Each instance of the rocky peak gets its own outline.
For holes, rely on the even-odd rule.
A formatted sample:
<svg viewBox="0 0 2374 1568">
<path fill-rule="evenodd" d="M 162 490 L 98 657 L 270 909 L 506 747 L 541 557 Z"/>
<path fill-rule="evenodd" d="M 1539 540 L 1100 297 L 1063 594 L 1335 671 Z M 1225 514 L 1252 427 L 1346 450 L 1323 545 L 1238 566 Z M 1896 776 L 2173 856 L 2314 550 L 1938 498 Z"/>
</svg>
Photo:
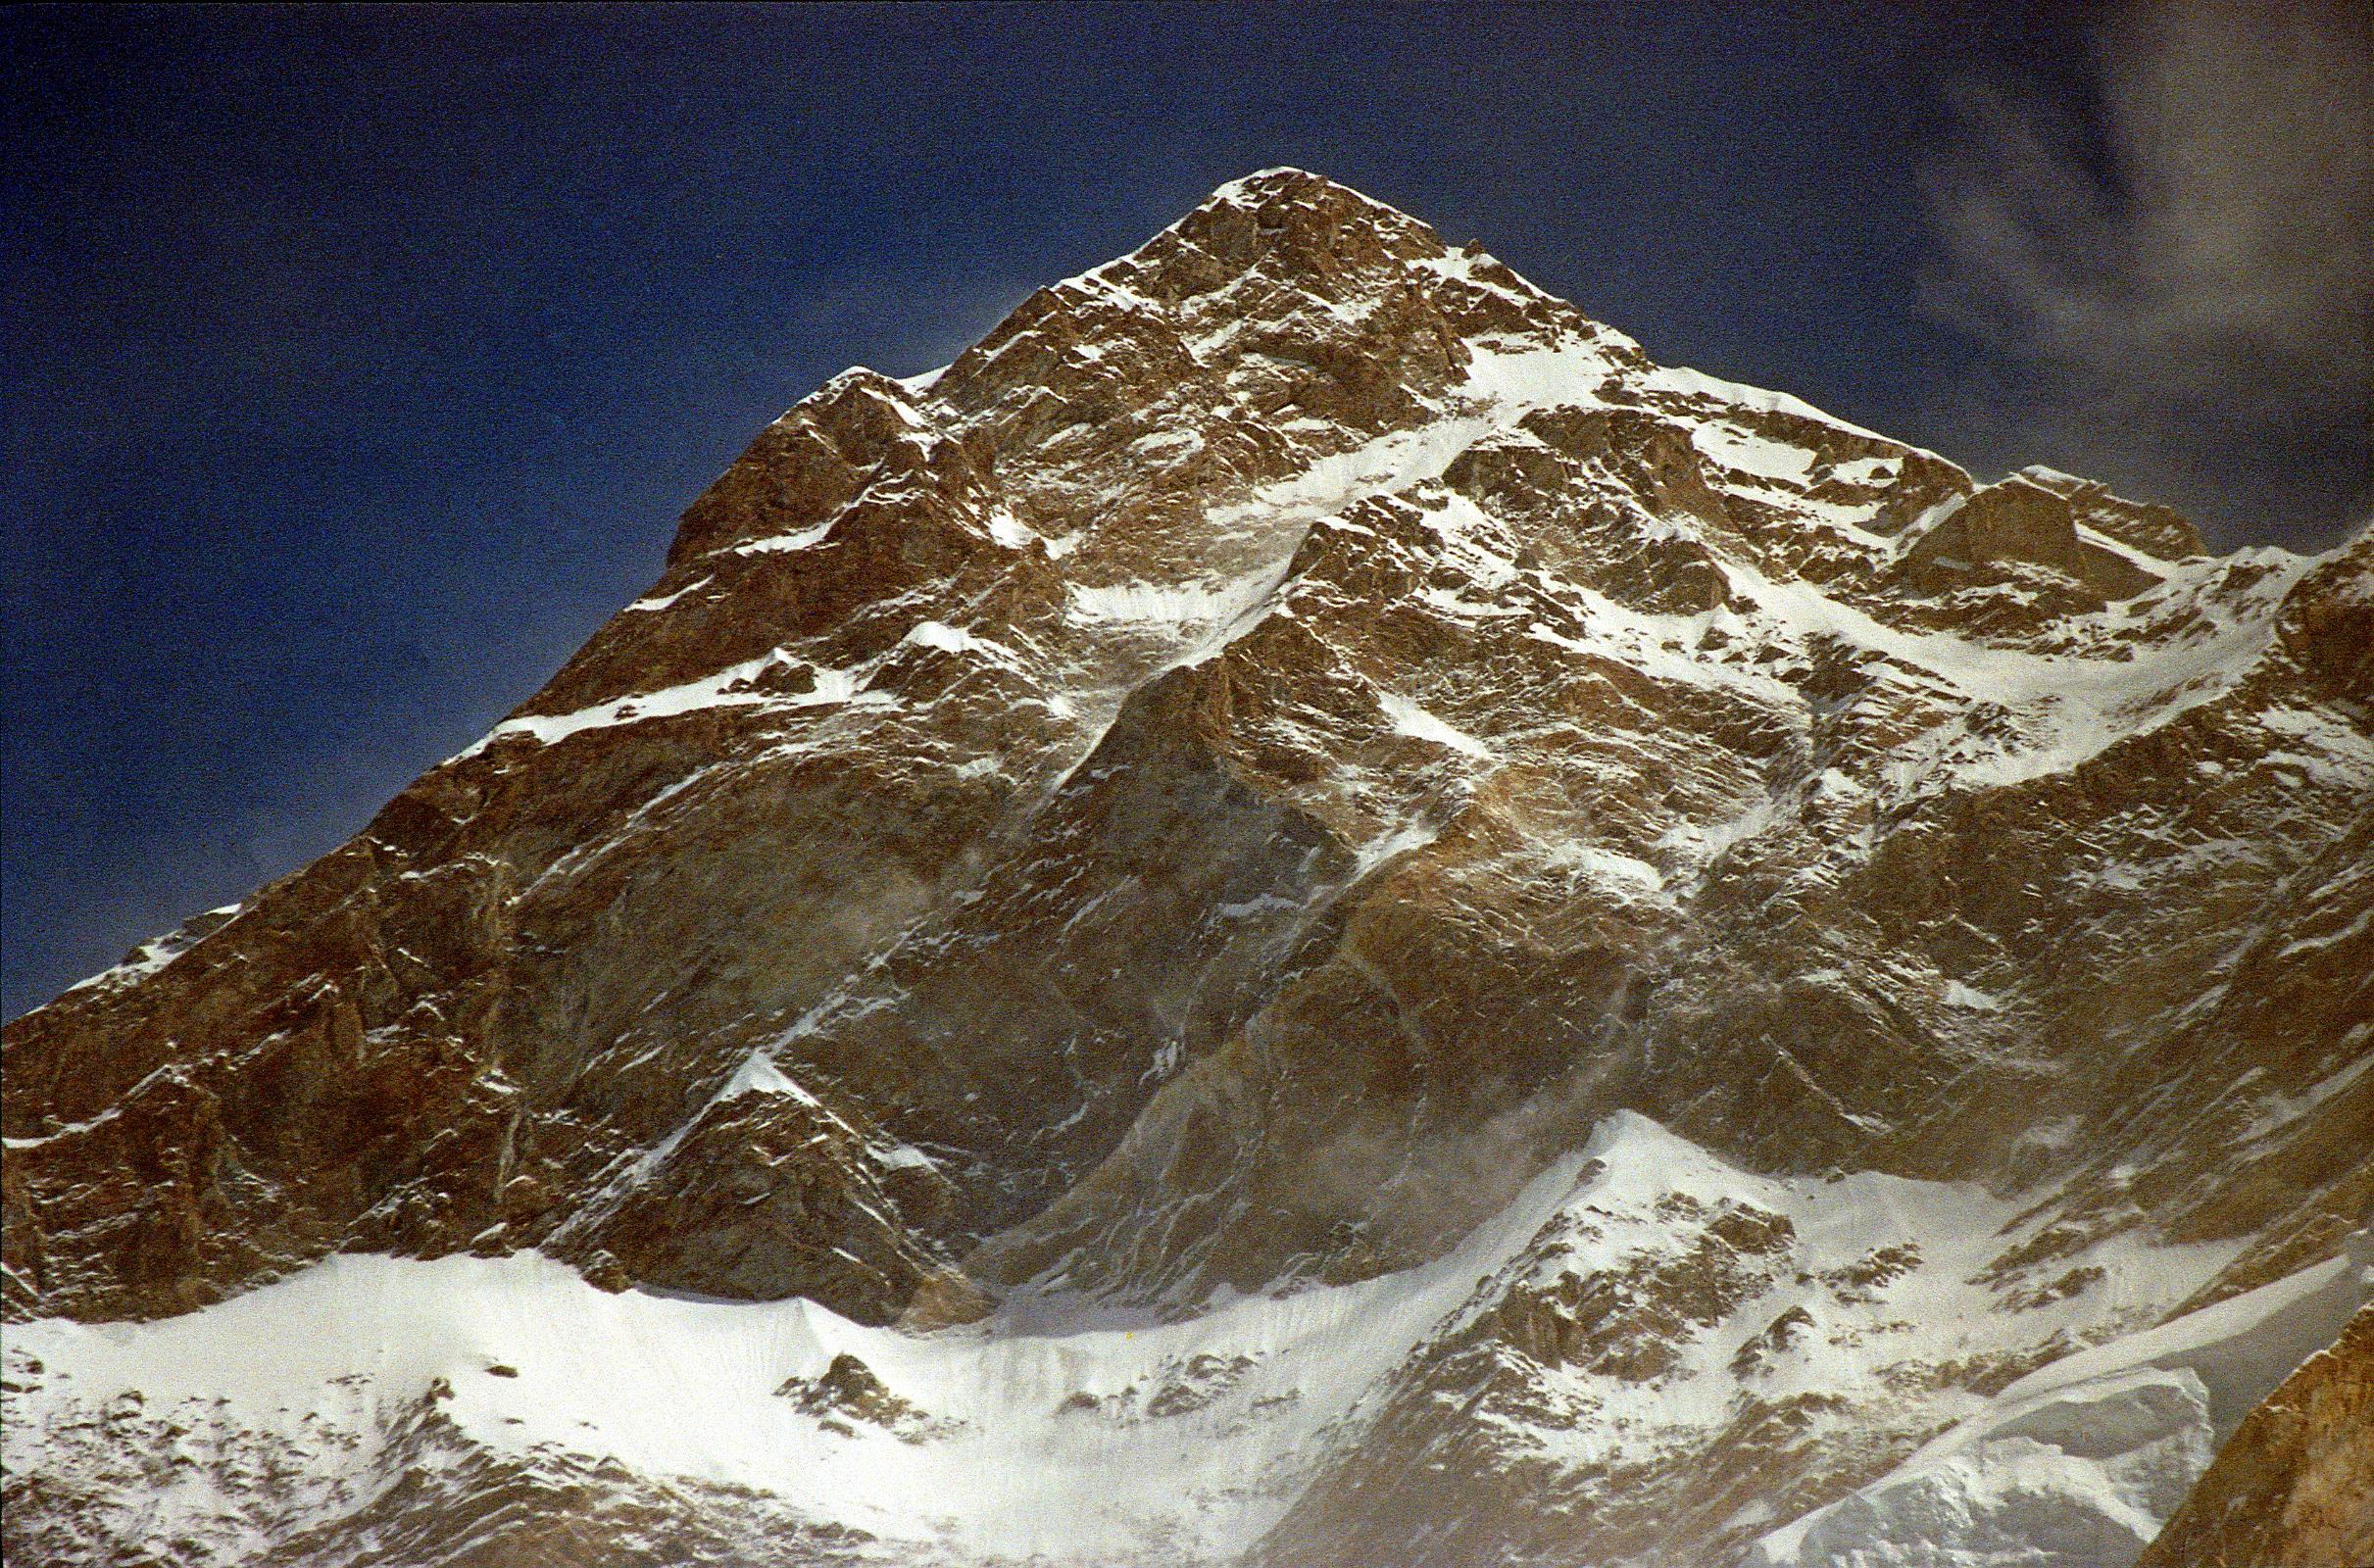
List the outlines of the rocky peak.
<svg viewBox="0 0 2374 1568">
<path fill-rule="evenodd" d="M 70 1317 L 329 1322 L 340 1291 L 485 1320 L 454 1341 L 560 1321 L 600 1348 L 677 1323 L 734 1324 L 697 1377 L 719 1428 L 758 1435 L 718 1469 L 732 1503 L 672 1490 L 674 1386 L 612 1445 L 657 1356 L 500 1355 L 505 1369 L 290 1363 L 308 1390 L 385 1383 L 330 1440 L 405 1467 L 421 1419 L 479 1464 L 370 1494 L 466 1521 L 496 1487 L 595 1497 L 659 1559 L 805 1563 L 817 1532 L 880 1560 L 1066 1558 L 1002 1513 L 1008 1466 L 1111 1460 L 1133 1509 L 1081 1559 L 1297 1565 L 1429 1541 L 1427 1561 L 1740 1560 L 1758 1535 L 1848 1495 L 2044 1364 L 2270 1291 L 2342 1308 L 2337 1248 L 2367 1205 L 2369 927 L 2368 539 L 2312 562 L 2270 550 L 2205 560 L 2181 522 L 2050 471 L 1982 486 L 1952 463 L 1787 397 L 1672 367 L 1414 220 L 1316 176 L 1277 170 L 1231 184 L 1131 255 L 1036 293 L 944 370 L 901 380 L 851 369 L 776 418 L 686 514 L 661 578 L 486 739 L 416 780 L 351 844 L 8 1027 L 7 1311 L 49 1319 L 40 1359 L 101 1355 Z M 320 1437 L 211 1386 L 134 1405 L 12 1364 L 11 1475 L 10 1541 L 59 1562 L 124 1560 L 175 1488 L 125 1455 L 190 1451 L 244 1523 L 173 1515 L 205 1561 L 414 1529 L 325 1483 L 294 1516 L 251 1481 L 254 1453 L 305 1472 Z M 2164 1376 L 2111 1426 L 2157 1480 L 2121 1530 L 2204 1457 L 2209 1429 Z M 778 1390 L 832 1386 L 845 1353 L 915 1416 L 891 1434 Z M 912 1499 L 954 1476 L 994 1476 L 930 1544 Z M 1143 1487 L 1145 1458 L 1226 1452 L 1226 1472 Z M 764 1544 L 696 1552 L 717 1521 L 765 1518 Z M 2080 1525 L 2117 1480 L 2067 1487 Z"/>
<path fill-rule="evenodd" d="M 1422 394 L 1440 385 L 1460 339 L 1493 331 L 1549 334 L 1586 329 L 1590 323 L 1481 252 L 1451 252 L 1428 225 L 1347 187 L 1297 170 L 1275 170 L 1229 183 L 1131 254 L 1037 292 L 935 382 L 932 391 L 963 414 L 977 415 L 1002 395 L 1054 374 L 1059 391 L 1161 386 L 1183 373 L 1192 381 L 1220 380 L 1261 360 L 1278 368 L 1312 368 L 1382 397 L 1398 389 Z"/>
<path fill-rule="evenodd" d="M 1280 168 L 1226 183 L 1147 245 L 1102 271 L 1110 279 L 1173 304 L 1256 275 L 1339 298 L 1364 285 L 1372 287 L 1395 269 L 1441 259 L 1447 249 L 1429 226 L 1354 189 L 1302 171 Z"/>
</svg>

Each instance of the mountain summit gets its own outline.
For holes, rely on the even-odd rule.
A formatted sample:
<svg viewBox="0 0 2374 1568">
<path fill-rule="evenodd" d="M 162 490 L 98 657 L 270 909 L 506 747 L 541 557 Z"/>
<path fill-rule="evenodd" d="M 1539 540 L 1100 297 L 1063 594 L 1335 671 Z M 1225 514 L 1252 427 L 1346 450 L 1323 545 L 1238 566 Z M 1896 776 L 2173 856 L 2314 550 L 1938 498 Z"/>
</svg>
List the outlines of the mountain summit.
<svg viewBox="0 0 2374 1568">
<path fill-rule="evenodd" d="M 353 842 L 72 990 L 6 1032 L 7 1547 L 48 1563 L 1484 1565 L 2126 1564 L 2158 1532 L 2253 1527 L 2287 1564 L 2374 1535 L 2331 1476 L 2374 1469 L 2364 1425 L 2304 1445 L 2284 1411 L 2363 1389 L 2374 1198 L 2374 543 L 2209 557 L 2184 518 L 2043 467 L 1994 482 L 1784 396 L 1671 368 L 1477 250 L 1318 175 L 1274 169 L 1229 184 L 1131 255 L 1039 291 L 945 369 L 902 380 L 853 368 L 774 420 L 682 516 L 662 576 L 486 738 L 414 781 Z"/>
</svg>

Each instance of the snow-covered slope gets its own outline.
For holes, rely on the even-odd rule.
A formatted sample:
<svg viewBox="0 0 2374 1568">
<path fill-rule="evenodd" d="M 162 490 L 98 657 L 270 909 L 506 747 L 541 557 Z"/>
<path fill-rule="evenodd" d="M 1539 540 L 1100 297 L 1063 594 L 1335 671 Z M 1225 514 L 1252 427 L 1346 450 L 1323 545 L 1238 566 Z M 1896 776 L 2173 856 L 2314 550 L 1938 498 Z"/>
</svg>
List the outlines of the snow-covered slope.
<svg viewBox="0 0 2374 1568">
<path fill-rule="evenodd" d="M 2151 1329 L 2055 1360 L 2020 1380 L 1883 1478 L 1767 1536 L 1748 1559 L 1753 1568 L 1802 1564 L 1918 1565 L 1922 1568 L 2088 1568 L 2097 1563 L 2132 1561 L 2156 1536 L 2244 1416 L 2297 1366 L 2335 1341 L 2354 1312 L 2374 1297 L 2374 1233 L 2360 1231 L 2344 1255 Z"/>
<path fill-rule="evenodd" d="M 119 1544 L 190 1563 L 233 1563 L 367 1509 L 420 1464 L 416 1430 L 426 1411 L 456 1439 L 517 1465 L 615 1465 L 664 1485 L 759 1495 L 796 1520 L 838 1522 L 875 1538 L 860 1555 L 882 1560 L 1229 1561 L 1258 1548 L 1338 1448 L 1358 1451 L 1410 1366 L 1521 1290 L 1626 1268 L 1678 1250 L 1683 1207 L 1781 1216 L 1781 1266 L 1725 1328 L 1698 1340 L 1658 1381 L 1569 1368 L 1557 1392 L 1587 1418 L 1530 1433 L 1569 1467 L 1607 1462 L 1725 1424 L 1746 1367 L 1768 1387 L 1850 1399 L 1891 1396 L 1891 1369 L 1994 1352 L 2034 1331 L 2000 1317 L 1965 1276 L 2008 1214 L 1981 1190 L 1874 1176 L 1776 1183 L 1731 1168 L 1641 1118 L 1620 1114 L 1440 1259 L 1354 1284 L 1232 1299 L 1183 1322 L 1031 1298 L 977 1323 L 921 1334 L 862 1326 L 802 1298 L 767 1303 L 600 1291 L 540 1253 L 419 1260 L 348 1254 L 213 1307 L 142 1326 L 31 1323 L 10 1333 L 9 1468 L 105 1483 L 91 1521 Z M 1752 1563 L 2085 1564 L 2138 1551 L 2244 1411 L 2374 1294 L 2366 1263 L 2338 1257 L 2243 1296 L 2053 1362 L 2019 1380 L 1880 1481 L 1766 1539 Z M 2147 1312 L 2213 1269 L 2219 1250 L 2104 1252 L 2113 1297 Z M 2097 1317 L 2072 1300 L 2048 1314 L 2063 1330 Z"/>
<path fill-rule="evenodd" d="M 2374 545 L 2208 557 L 2182 518 L 2042 468 L 1994 482 L 1786 397 L 1670 367 L 1480 253 L 1315 175 L 1277 170 L 1232 183 L 1132 255 L 1039 292 L 951 367 L 904 381 L 852 369 L 784 414 L 684 515 L 663 575 L 492 734 L 415 782 L 348 846 L 21 1019 L 6 1036 L 10 1545 L 54 1559 L 421 1563 L 996 1561 L 1341 1564 L 2107 1561 L 2140 1549 L 2236 1420 L 2363 1286 L 2341 1252 L 2374 1201 Z"/>
</svg>

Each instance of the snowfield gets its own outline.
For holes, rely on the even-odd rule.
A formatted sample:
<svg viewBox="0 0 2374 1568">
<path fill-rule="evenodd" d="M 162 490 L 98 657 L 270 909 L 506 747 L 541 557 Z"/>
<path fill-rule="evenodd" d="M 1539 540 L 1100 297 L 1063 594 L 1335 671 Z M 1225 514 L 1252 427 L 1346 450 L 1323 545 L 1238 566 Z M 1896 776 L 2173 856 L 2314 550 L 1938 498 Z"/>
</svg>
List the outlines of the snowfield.
<svg viewBox="0 0 2374 1568">
<path fill-rule="evenodd" d="M 1942 1361 L 2028 1334 L 1964 1276 L 1997 1244 L 2008 1207 L 1972 1187 L 1872 1176 L 1776 1181 L 1739 1171 L 1642 1117 L 1621 1113 L 1444 1258 L 1359 1284 L 1237 1298 L 1172 1323 L 1050 1294 L 1020 1296 L 984 1323 L 921 1333 L 857 1325 L 808 1300 L 755 1303 L 603 1291 L 539 1253 L 420 1261 L 351 1253 L 196 1313 L 146 1324 L 29 1323 L 9 1329 L 8 1464 L 66 1476 L 107 1461 L 111 1413 L 162 1418 L 183 1459 L 175 1484 L 111 1498 L 113 1540 L 202 1546 L 201 1562 L 229 1565 L 298 1524 L 326 1522 L 388 1486 L 389 1439 L 424 1401 L 484 1449 L 524 1458 L 555 1450 L 657 1478 L 742 1489 L 921 1549 L 1066 1564 L 1230 1561 L 1256 1546 L 1332 1446 L 1357 1438 L 1404 1359 L 1476 1309 L 1479 1280 L 1615 1265 L 1658 1245 L 1670 1197 L 1747 1200 L 1790 1216 L 1801 1237 L 1800 1275 L 1833 1271 L 1914 1235 L 1965 1238 L 1959 1252 L 1929 1257 L 1859 1309 L 1809 1283 L 1759 1301 L 1706 1335 L 1673 1376 L 1646 1385 L 1554 1373 L 1603 1402 L 1597 1430 L 1541 1434 L 1560 1463 L 1588 1464 L 1628 1444 L 1672 1442 L 1720 1417 L 1731 1387 L 1722 1369 L 1771 1316 L 1799 1305 L 1823 1328 L 1780 1373 L 1792 1386 L 1854 1390 L 1910 1354 Z M 2328 1261 L 2262 1290 L 2072 1356 L 2016 1383 L 1877 1484 L 1765 1538 L 1758 1565 L 2094 1568 L 2113 1544 L 2130 1555 L 2177 1503 L 2234 1421 L 2374 1293 L 2374 1253 Z M 2214 1271 L 2220 1249 L 2131 1250 L 2102 1258 L 2111 1301 L 2144 1308 Z M 797 1397 L 847 1356 L 862 1362 L 901 1412 L 880 1420 Z M 1586 1254 L 1528 1251 L 1537 1237 L 1587 1211 L 1598 1236 Z M 263 1449 L 298 1463 L 274 1484 L 205 1456 Z"/>
</svg>

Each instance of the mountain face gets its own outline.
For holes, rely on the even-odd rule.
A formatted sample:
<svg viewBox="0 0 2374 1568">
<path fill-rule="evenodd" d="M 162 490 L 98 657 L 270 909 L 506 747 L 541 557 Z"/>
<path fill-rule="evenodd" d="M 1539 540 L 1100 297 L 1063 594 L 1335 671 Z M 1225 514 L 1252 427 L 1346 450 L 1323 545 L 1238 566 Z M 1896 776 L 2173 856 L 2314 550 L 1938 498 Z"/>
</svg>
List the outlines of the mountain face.
<svg viewBox="0 0 2374 1568">
<path fill-rule="evenodd" d="M 2040 467 L 1995 483 L 1783 396 L 1670 368 L 1477 250 L 1316 175 L 1275 170 L 1228 185 L 1134 254 L 1037 293 L 946 369 L 903 381 L 853 368 L 776 419 L 684 515 L 662 576 L 492 734 L 411 784 L 351 843 L 11 1024 L 6 1037 L 7 1515 L 11 1559 L 65 1564 L 519 1564 L 1867 1565 L 2346 1564 L 2365 1543 L 2374 1129 L 2374 535 L 2312 559 L 2262 548 L 2213 558 L 2182 517 Z"/>
</svg>

